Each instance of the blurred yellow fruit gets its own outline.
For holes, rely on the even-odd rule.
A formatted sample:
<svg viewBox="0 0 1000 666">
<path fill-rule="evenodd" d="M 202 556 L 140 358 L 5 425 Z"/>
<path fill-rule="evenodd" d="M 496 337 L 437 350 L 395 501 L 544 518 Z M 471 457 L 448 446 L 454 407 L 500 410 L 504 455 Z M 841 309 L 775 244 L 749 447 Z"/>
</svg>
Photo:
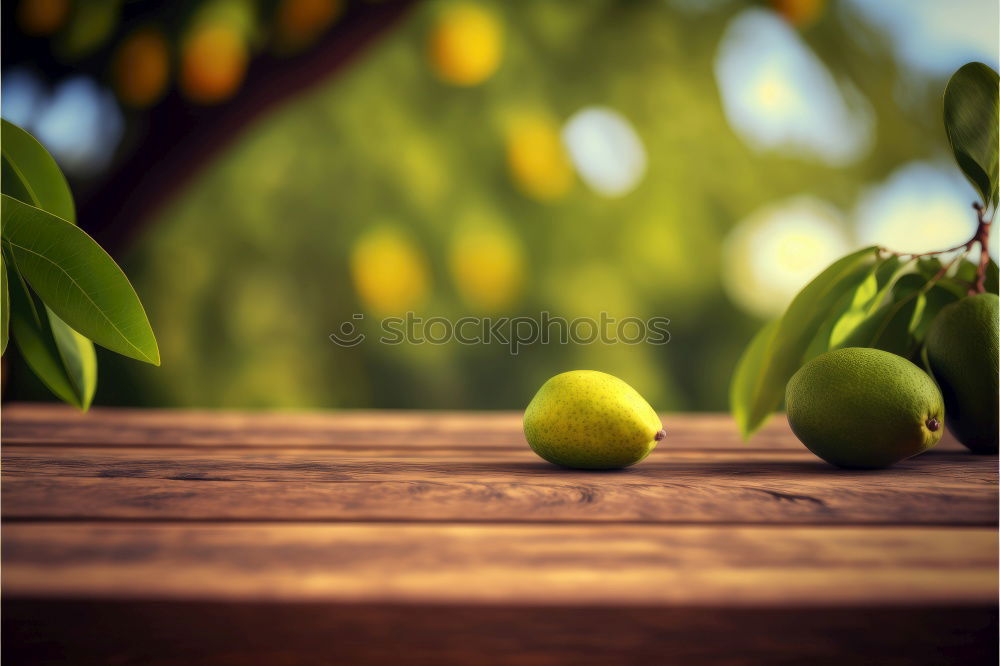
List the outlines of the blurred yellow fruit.
<svg viewBox="0 0 1000 666">
<path fill-rule="evenodd" d="M 231 96 L 243 81 L 247 64 L 247 47 L 243 36 L 233 27 L 221 22 L 207 22 L 196 27 L 183 45 L 180 78 L 180 86 L 185 95 L 193 101 L 207 104 L 220 102 Z"/>
<path fill-rule="evenodd" d="M 501 23 L 494 13 L 478 5 L 466 3 L 449 5 L 440 14 L 430 36 L 429 51 L 430 62 L 437 75 L 445 81 L 456 85 L 471 86 L 483 82 L 495 72 L 499 65 L 502 53 L 503 31 Z"/>
<path fill-rule="evenodd" d="M 292 50 L 304 48 L 314 42 L 343 10 L 343 0 L 283 0 L 276 13 L 275 37 L 279 47 Z"/>
<path fill-rule="evenodd" d="M 511 305 L 521 293 L 524 280 L 524 262 L 521 244 L 513 234 L 496 224 L 473 224 L 458 229 L 449 247 L 449 265 L 453 279 L 463 300 L 470 306 L 482 311 L 497 311 Z"/>
<path fill-rule="evenodd" d="M 546 119 L 539 117 L 521 118 L 512 125 L 507 136 L 507 160 L 513 181 L 527 195 L 542 200 L 553 200 L 566 194 L 572 185 L 574 174 L 571 163 L 560 140 L 557 127 Z"/>
<path fill-rule="evenodd" d="M 381 314 L 402 314 L 419 306 L 426 298 L 429 287 L 429 276 L 423 255 L 406 234 L 391 226 L 382 226 L 364 234 L 356 243 L 350 256 L 350 268 L 355 288 L 360 298 L 369 309 Z"/>
<path fill-rule="evenodd" d="M 52 33 L 62 26 L 68 16 L 69 0 L 22 0 L 18 8 L 18 22 L 25 33 L 33 35 L 47 35 Z"/>
<path fill-rule="evenodd" d="M 127 104 L 136 107 L 146 107 L 158 101 L 165 91 L 169 73 L 168 45 L 162 33 L 158 29 L 148 28 L 136 31 L 126 38 L 118 49 L 113 62 L 113 76 L 116 89 L 121 100 Z"/>
<path fill-rule="evenodd" d="M 772 0 L 772 7 L 791 24 L 801 28 L 810 26 L 821 16 L 827 0 Z"/>
</svg>

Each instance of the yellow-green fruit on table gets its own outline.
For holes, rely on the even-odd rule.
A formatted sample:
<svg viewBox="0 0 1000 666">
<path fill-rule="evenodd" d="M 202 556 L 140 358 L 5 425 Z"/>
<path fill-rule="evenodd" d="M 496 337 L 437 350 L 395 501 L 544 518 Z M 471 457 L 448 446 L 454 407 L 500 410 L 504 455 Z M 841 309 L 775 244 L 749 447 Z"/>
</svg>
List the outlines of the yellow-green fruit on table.
<svg viewBox="0 0 1000 666">
<path fill-rule="evenodd" d="M 997 453 L 1000 424 L 998 417 L 998 376 L 1000 369 L 998 358 L 998 295 L 985 293 L 967 297 L 942 309 L 932 323 L 926 338 L 927 361 L 934 376 L 941 388 L 948 414 L 948 427 L 958 440 L 971 450 L 978 453 Z"/>
<path fill-rule="evenodd" d="M 918 367 L 902 357 L 880 350 L 865 348 L 844 348 L 823 354 L 805 364 L 789 381 L 786 388 L 786 406 L 788 419 L 794 433 L 814 454 L 834 465 L 847 468 L 883 468 L 932 448 L 941 438 L 944 426 L 944 408 L 942 396 L 932 379 Z"/>
<path fill-rule="evenodd" d="M 665 435 L 659 417 L 641 395 L 625 382 L 611 375 L 596 371 L 578 370 L 555 375 L 541 387 L 526 409 L 524 419 L 524 432 L 530 446 L 542 458 L 557 465 L 582 469 L 614 469 L 626 467 L 644 459 Z"/>
</svg>

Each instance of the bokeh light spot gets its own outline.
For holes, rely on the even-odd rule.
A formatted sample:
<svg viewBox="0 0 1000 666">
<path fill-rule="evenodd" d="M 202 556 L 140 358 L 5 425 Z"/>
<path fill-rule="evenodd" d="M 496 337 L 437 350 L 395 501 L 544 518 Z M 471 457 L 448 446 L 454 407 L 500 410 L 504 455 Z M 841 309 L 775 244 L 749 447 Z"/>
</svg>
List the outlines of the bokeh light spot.
<svg viewBox="0 0 1000 666">
<path fill-rule="evenodd" d="M 568 192 L 573 182 L 573 170 L 559 137 L 557 126 L 542 115 L 525 115 L 512 122 L 507 134 L 507 161 L 513 181 L 522 192 L 531 197 L 545 201 L 560 198 Z"/>
<path fill-rule="evenodd" d="M 1000 34 L 1000 5 L 994 0 L 879 0 L 846 0 L 841 6 L 854 11 L 887 33 L 896 53 L 904 62 L 918 70 L 944 77 L 968 61 L 979 60 L 996 67 L 998 62 L 998 40 Z"/>
<path fill-rule="evenodd" d="M 69 0 L 22 0 L 18 8 L 18 22 L 24 32 L 31 35 L 47 35 L 53 33 L 63 25 L 67 17 L 69 8 Z"/>
<path fill-rule="evenodd" d="M 873 139 L 874 123 L 870 107 L 855 88 L 847 88 L 843 93 L 828 70 L 788 24 L 773 13 L 758 9 L 747 9 L 736 16 L 727 27 L 719 45 L 715 63 L 715 71 L 726 116 L 731 126 L 754 150 L 777 150 L 820 159 L 829 164 L 839 166 L 855 161 L 869 150 Z"/>
<path fill-rule="evenodd" d="M 74 3 L 71 19 L 66 27 L 57 37 L 59 44 L 58 48 L 65 58 L 78 59 L 92 54 L 109 41 L 119 25 L 124 3 L 119 0 L 89 0 Z"/>
<path fill-rule="evenodd" d="M 169 74 L 169 54 L 166 40 L 161 32 L 154 28 L 145 28 L 135 32 L 125 39 L 117 51 L 113 64 L 113 77 L 119 98 L 125 103 L 134 107 L 146 107 L 158 101 L 165 91 Z"/>
<path fill-rule="evenodd" d="M 467 305 L 481 312 L 501 311 L 514 303 L 519 296 L 524 282 L 524 260 L 521 242 L 506 227 L 495 221 L 477 218 L 465 220 L 456 230 L 449 246 L 449 268 L 460 295 Z"/>
<path fill-rule="evenodd" d="M 279 48 L 296 51 L 311 45 L 333 22 L 343 9 L 343 0 L 283 0 L 279 6 L 275 18 L 275 39 Z"/>
<path fill-rule="evenodd" d="M 805 28 L 815 23 L 823 13 L 827 0 L 771 0 L 771 4 L 776 11 L 791 24 L 800 28 Z"/>
<path fill-rule="evenodd" d="M 780 314 L 799 290 L 829 264 L 847 252 L 851 246 L 838 211 L 827 204 L 811 197 L 801 196 L 760 209 L 739 223 L 726 239 L 723 249 L 723 284 L 730 299 L 741 308 L 764 319 Z"/>
<path fill-rule="evenodd" d="M 63 168 L 78 175 L 93 175 L 103 170 L 109 163 L 121 139 L 123 132 L 123 117 L 110 92 L 101 88 L 90 78 L 81 76 L 66 80 L 56 87 L 50 101 L 40 113 L 33 125 L 37 137 L 53 155 Z"/>
<path fill-rule="evenodd" d="M 46 95 L 45 87 L 39 78 L 29 70 L 18 67 L 6 71 L 0 79 L 0 97 L 2 101 L 0 108 L 3 118 L 25 129 L 30 129 L 45 101 Z"/>
<path fill-rule="evenodd" d="M 430 34 L 429 55 L 431 64 L 435 72 L 443 80 L 454 85 L 469 86 L 480 84 L 494 74 L 501 61 L 503 46 L 503 29 L 499 18 L 491 11 L 481 6 L 469 3 L 458 3 L 444 6 Z"/>
<path fill-rule="evenodd" d="M 426 298 L 430 283 L 426 261 L 421 251 L 415 246 L 410 237 L 397 227 L 385 223 L 367 232 L 356 243 L 350 256 L 350 269 L 355 288 L 361 300 L 371 311 L 381 314 L 402 314 L 419 306 Z"/>
<path fill-rule="evenodd" d="M 625 195 L 637 186 L 645 172 L 647 163 L 646 151 L 638 135 L 629 122 L 620 114 L 613 110 L 599 107 L 588 107 L 577 112 L 568 120 L 563 130 L 562 136 L 573 163 L 587 185 L 596 192 L 607 197 L 616 197 Z"/>
<path fill-rule="evenodd" d="M 894 171 L 884 183 L 869 188 L 860 199 L 854 215 L 859 237 L 864 244 L 878 244 L 899 252 L 923 252 L 940 250 L 955 246 L 970 239 L 976 227 L 976 216 L 970 204 L 979 197 L 955 168 L 927 163 L 911 163 Z"/>
<path fill-rule="evenodd" d="M 211 104 L 223 101 L 231 96 L 241 84 L 245 74 L 248 56 L 246 41 L 236 28 L 223 22 L 205 22 L 196 26 L 183 45 L 180 78 L 181 89 L 190 100 L 204 104 Z"/>
</svg>

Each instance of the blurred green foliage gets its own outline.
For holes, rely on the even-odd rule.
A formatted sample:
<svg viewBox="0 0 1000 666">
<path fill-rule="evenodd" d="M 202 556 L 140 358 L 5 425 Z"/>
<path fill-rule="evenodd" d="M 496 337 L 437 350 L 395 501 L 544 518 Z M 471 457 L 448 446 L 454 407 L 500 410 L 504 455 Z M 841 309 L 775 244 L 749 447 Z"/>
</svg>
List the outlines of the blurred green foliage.
<svg viewBox="0 0 1000 666">
<path fill-rule="evenodd" d="M 504 23 L 502 63 L 490 80 L 471 88 L 442 83 L 427 65 L 427 39 L 440 5 L 424 5 L 344 71 L 253 124 L 156 218 L 124 262 L 158 332 L 164 364 L 154 371 L 103 358 L 99 401 L 171 406 L 283 407 L 521 408 L 544 380 L 559 371 L 583 367 L 610 372 L 628 381 L 659 410 L 725 409 L 729 378 L 741 350 L 761 324 L 728 302 L 719 283 L 721 244 L 729 228 L 756 208 L 780 198 L 807 192 L 849 210 L 862 190 L 908 160 L 940 157 L 946 146 L 940 123 L 940 82 L 906 79 L 906 105 L 899 103 L 902 75 L 881 34 L 832 10 L 801 34 L 838 80 L 849 80 L 870 101 L 877 129 L 874 149 L 858 163 L 844 169 L 776 153 L 756 154 L 729 128 L 721 107 L 712 61 L 725 26 L 745 5 L 724 2 L 693 13 L 665 2 L 549 1 L 492 4 Z M 448 262 L 456 233 L 482 220 L 514 238 L 523 258 L 518 296 L 492 314 L 535 316 L 544 310 L 563 316 L 670 317 L 671 342 L 666 345 L 538 345 L 512 357 L 504 345 L 378 345 L 377 313 L 359 299 L 352 277 L 352 253 L 365 233 L 376 227 L 398 229 L 426 267 L 426 293 L 417 310 L 422 316 L 481 313 L 464 299 Z M 648 169 L 639 187 L 622 198 L 606 199 L 591 191 L 576 177 L 563 197 L 540 201 L 524 195 L 508 174 L 505 143 L 513 120 L 522 115 L 554 119 L 558 124 L 585 105 L 613 107 L 634 125 L 648 153 Z M 364 313 L 368 341 L 354 348 L 337 347 L 327 337 L 355 313 Z"/>
</svg>

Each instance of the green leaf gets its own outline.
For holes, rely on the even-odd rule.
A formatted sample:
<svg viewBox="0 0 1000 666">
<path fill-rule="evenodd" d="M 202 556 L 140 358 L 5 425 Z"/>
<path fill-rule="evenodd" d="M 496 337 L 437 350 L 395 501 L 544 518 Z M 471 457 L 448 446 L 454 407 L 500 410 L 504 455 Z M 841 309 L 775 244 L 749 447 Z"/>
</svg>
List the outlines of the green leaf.
<svg viewBox="0 0 1000 666">
<path fill-rule="evenodd" d="M 918 292 L 928 284 L 929 277 L 921 273 L 917 273 L 904 276 L 894 286 L 892 291 L 893 301 L 896 302 L 903 300 Z"/>
<path fill-rule="evenodd" d="M 968 294 L 969 284 L 955 278 L 941 278 L 935 287 L 935 289 L 942 289 L 950 293 L 955 299 L 960 298 Z"/>
<path fill-rule="evenodd" d="M 75 330 L 106 348 L 132 358 L 159 365 L 159 353 L 155 338 L 139 299 L 125 275 L 111 257 L 86 233 L 64 220 L 5 195 L 0 195 L 2 199 L 3 240 L 20 273 L 51 310 Z"/>
<path fill-rule="evenodd" d="M 96 389 L 97 369 L 96 355 L 91 341 L 74 331 L 41 303 L 37 296 L 33 295 L 4 249 L 0 256 L 11 276 L 10 282 L 13 306 L 11 323 L 12 331 L 22 355 L 35 373 L 61 399 L 86 411 L 90 406 Z"/>
<path fill-rule="evenodd" d="M 984 286 L 987 292 L 996 294 L 1000 289 L 1000 271 L 998 271 L 998 264 L 991 258 L 986 268 Z"/>
<path fill-rule="evenodd" d="M 875 311 L 844 339 L 840 343 L 840 347 L 870 347 L 880 349 L 913 359 L 933 319 L 942 308 L 964 296 L 969 288 L 956 278 L 943 278 L 934 284 L 928 282 L 938 270 L 919 271 L 900 277 L 892 289 L 892 300 Z"/>
<path fill-rule="evenodd" d="M 0 344 L 0 354 L 5 352 L 7 347 L 9 335 L 9 324 L 10 312 L 9 293 L 7 281 L 7 268 L 1 253 L 0 256 L 0 291 L 3 291 L 0 295 Z"/>
<path fill-rule="evenodd" d="M 963 258 L 953 269 L 949 270 L 950 276 L 941 279 L 938 284 L 954 292 L 960 296 L 967 295 L 968 291 L 975 286 L 978 270 L 978 264 Z M 984 287 L 987 292 L 998 293 L 998 271 L 996 262 L 990 258 L 985 271 Z M 928 263 L 926 270 L 922 271 L 929 279 L 938 271 L 930 269 L 934 266 Z M 942 265 L 938 260 L 934 260 L 938 269 Z"/>
<path fill-rule="evenodd" d="M 832 346 L 836 346 L 837 342 L 841 339 L 865 317 L 872 302 L 879 294 L 878 274 L 879 264 L 875 264 L 870 271 L 868 275 L 854 291 L 849 303 L 842 313 L 824 327 L 829 329 L 824 346 L 820 353 L 827 351 Z"/>
<path fill-rule="evenodd" d="M 781 319 L 776 319 L 764 326 L 754 337 L 743 353 L 737 364 L 730 386 L 730 404 L 733 415 L 746 437 L 748 433 L 745 425 L 751 422 L 755 418 L 759 418 L 750 413 L 754 398 L 753 394 L 759 377 L 762 373 Z"/>
<path fill-rule="evenodd" d="M 96 391 L 97 379 L 97 359 L 93 344 L 90 340 L 74 330 L 46 306 L 45 310 L 56 346 L 66 372 L 73 382 L 80 400 L 80 407 L 85 411 L 89 408 Z"/>
<path fill-rule="evenodd" d="M 997 199 L 998 168 L 998 125 L 1000 121 L 998 114 L 998 103 L 1000 79 L 995 71 L 983 63 L 973 62 L 963 66 L 953 75 L 947 86 L 944 96 L 944 122 L 947 135 L 959 166 L 981 195 L 987 207 Z"/>
<path fill-rule="evenodd" d="M 877 247 L 869 247 L 841 258 L 821 273 L 797 295 L 771 333 L 764 337 L 759 333 L 738 363 L 730 389 L 731 409 L 744 437 L 751 435 L 781 403 L 786 382 L 800 366 L 812 342 L 824 323 L 835 314 L 845 295 L 857 288 L 870 274 L 878 259 Z"/>
<path fill-rule="evenodd" d="M 953 270 L 954 277 L 971 285 L 976 279 L 978 269 L 977 264 L 963 258 Z"/>
<path fill-rule="evenodd" d="M 75 224 L 75 209 L 72 195 L 65 178 L 55 161 L 40 143 L 24 130 L 3 119 L 0 123 L 0 155 L 2 159 L 2 193 L 41 209 Z"/>
<path fill-rule="evenodd" d="M 3 120 L 0 129 L 2 136 L 0 159 L 2 191 L 14 198 L 46 211 L 71 223 L 75 223 L 75 210 L 72 194 L 64 176 L 53 158 L 37 140 L 21 128 Z M 96 356 L 91 341 L 73 330 L 46 307 L 52 336 L 59 351 L 58 357 L 66 364 L 65 374 L 78 383 L 78 393 L 82 408 L 87 409 L 96 389 Z"/>
<path fill-rule="evenodd" d="M 920 320 L 926 305 L 926 296 L 920 292 L 916 292 L 901 300 L 885 304 L 868 317 L 848 336 L 841 342 L 840 347 L 867 347 L 881 349 L 905 357 L 910 357 L 918 347 L 914 331 Z"/>
<path fill-rule="evenodd" d="M 901 301 L 922 290 L 925 290 L 925 304 L 919 320 L 914 324 L 913 335 L 917 343 L 922 343 L 928 329 L 935 316 L 943 307 L 962 298 L 967 294 L 968 286 L 955 278 L 943 278 L 929 289 L 925 289 L 927 281 L 917 274 L 904 276 L 894 290 L 894 301 Z"/>
<path fill-rule="evenodd" d="M 31 292 L 23 279 L 17 272 L 15 266 L 7 257 L 7 262 L 12 270 L 10 275 L 11 317 L 10 323 L 12 336 L 22 356 L 35 375 L 58 397 L 63 401 L 83 409 L 84 399 L 77 385 L 68 373 L 59 351 L 43 306 Z"/>
<path fill-rule="evenodd" d="M 964 294 L 957 295 L 952 291 L 944 287 L 940 283 L 926 292 L 926 304 L 919 322 L 916 323 L 913 333 L 918 343 L 922 343 L 933 320 L 944 307 L 964 297 Z"/>
<path fill-rule="evenodd" d="M 919 273 L 929 279 L 935 275 L 941 269 L 943 265 L 940 259 L 936 257 L 924 257 L 917 260 L 917 264 Z M 961 263 L 969 263 L 963 260 Z"/>
<path fill-rule="evenodd" d="M 902 261 L 898 256 L 891 255 L 877 260 L 861 283 L 852 291 L 845 293 L 820 328 L 803 359 L 803 363 L 820 354 L 837 347 L 839 342 L 848 334 L 874 309 L 883 301 L 894 280 L 902 273 L 905 267 Z"/>
<path fill-rule="evenodd" d="M 922 345 L 918 355 L 920 363 L 919 364 L 930 377 L 937 383 L 939 383 L 933 372 L 931 365 L 928 358 L 928 354 L 926 345 Z"/>
<path fill-rule="evenodd" d="M 914 269 L 912 261 L 904 261 L 897 256 L 890 256 L 878 261 L 871 270 L 871 274 L 856 291 L 855 298 L 850 307 L 834 322 L 828 341 L 827 350 L 840 347 L 845 338 L 878 309 L 884 302 L 899 279 Z"/>
<path fill-rule="evenodd" d="M 829 350 L 831 346 L 831 339 L 838 324 L 847 314 L 856 303 L 858 291 L 867 292 L 869 287 L 864 283 L 869 280 L 867 279 L 853 292 L 848 292 L 842 296 L 835 306 L 831 309 L 831 313 L 820 327 L 807 348 L 802 360 L 803 363 Z"/>
</svg>

